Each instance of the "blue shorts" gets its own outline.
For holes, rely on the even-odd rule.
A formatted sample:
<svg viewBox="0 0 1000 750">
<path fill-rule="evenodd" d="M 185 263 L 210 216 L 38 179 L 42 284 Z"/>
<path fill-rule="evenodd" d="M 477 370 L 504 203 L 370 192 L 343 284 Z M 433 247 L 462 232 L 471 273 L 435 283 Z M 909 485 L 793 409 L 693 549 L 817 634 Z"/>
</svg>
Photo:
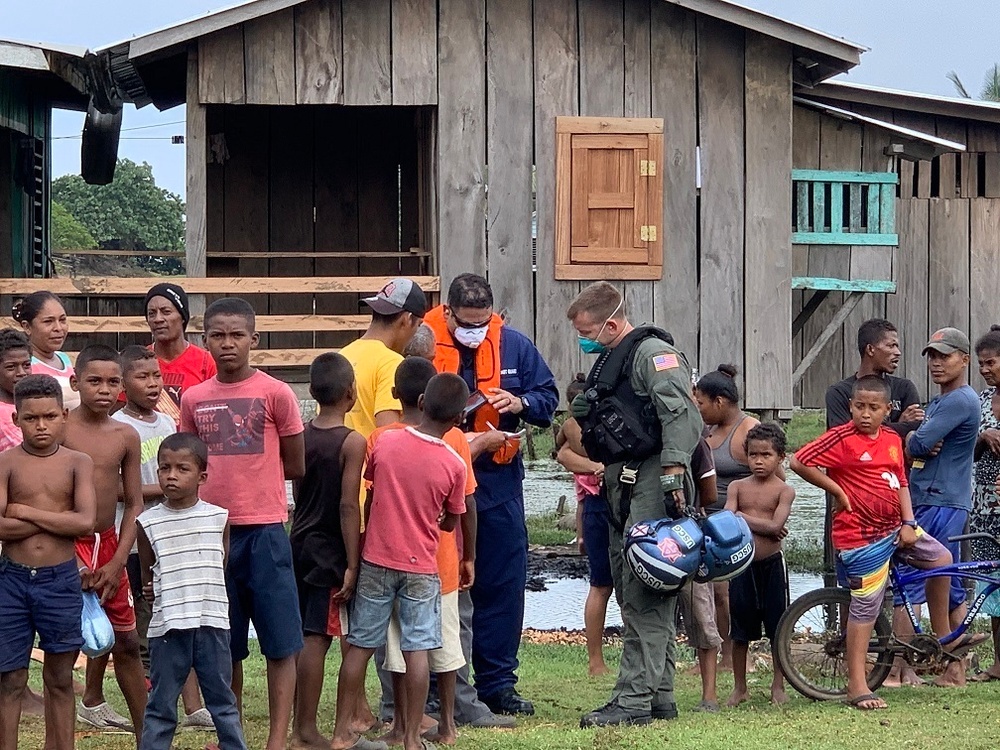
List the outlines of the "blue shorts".
<svg viewBox="0 0 1000 750">
<path fill-rule="evenodd" d="M 959 562 L 961 558 L 960 542 L 953 543 L 948 541 L 949 537 L 964 534 L 969 514 L 966 509 L 925 505 L 914 507 L 914 516 L 916 521 L 925 532 L 936 539 L 951 553 L 953 562 Z M 949 610 L 953 610 L 966 600 L 966 592 L 962 585 L 961 578 L 952 576 L 949 594 Z M 920 581 L 906 586 L 906 595 L 912 605 L 926 603 L 925 581 Z M 897 607 L 902 604 L 902 599 L 898 592 L 894 592 L 894 603 Z M 913 573 L 914 569 L 908 566 L 901 566 L 899 573 Z"/>
<path fill-rule="evenodd" d="M 442 630 L 440 582 L 437 574 L 421 574 L 402 572 L 378 566 L 362 561 L 350 616 L 348 642 L 360 648 L 375 649 L 386 644 L 390 618 L 395 606 L 398 611 L 400 627 L 400 650 L 405 652 L 434 650 L 443 647 Z"/>
<path fill-rule="evenodd" d="M 587 495 L 583 501 L 582 522 L 582 533 L 588 559 L 591 585 L 597 587 L 611 587 L 613 583 L 611 569 L 609 548 L 610 532 L 610 510 L 603 495 Z"/>
<path fill-rule="evenodd" d="M 81 625 L 82 609 L 81 582 L 76 560 L 72 559 L 54 566 L 34 567 L 25 566 L 0 556 L 0 674 L 28 668 L 36 631 L 39 637 L 39 646 L 44 653 L 58 654 L 78 651 L 83 644 Z"/>
<path fill-rule="evenodd" d="M 290 542 L 282 523 L 230 527 L 230 549 L 226 571 L 226 576 L 231 634 L 231 650 L 233 661 L 242 661 L 249 656 L 248 640 L 249 622 L 253 622 L 262 654 L 269 659 L 281 659 L 298 653 L 303 647 L 302 623 L 293 568 Z"/>
</svg>

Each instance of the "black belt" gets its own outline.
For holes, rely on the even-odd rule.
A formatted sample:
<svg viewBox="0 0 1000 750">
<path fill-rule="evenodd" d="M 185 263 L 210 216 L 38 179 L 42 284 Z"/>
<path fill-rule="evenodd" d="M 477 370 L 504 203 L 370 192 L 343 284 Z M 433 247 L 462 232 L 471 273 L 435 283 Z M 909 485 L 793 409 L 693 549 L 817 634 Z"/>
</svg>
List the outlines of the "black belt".
<svg viewBox="0 0 1000 750">
<path fill-rule="evenodd" d="M 638 470 L 643 462 L 642 460 L 633 460 L 624 464 L 618 479 L 621 489 L 621 497 L 620 501 L 621 519 L 617 518 L 610 501 L 610 493 L 606 493 L 606 501 L 609 507 L 609 518 L 613 528 L 620 533 L 624 532 L 626 523 L 630 514 L 632 497 L 637 479 Z"/>
</svg>

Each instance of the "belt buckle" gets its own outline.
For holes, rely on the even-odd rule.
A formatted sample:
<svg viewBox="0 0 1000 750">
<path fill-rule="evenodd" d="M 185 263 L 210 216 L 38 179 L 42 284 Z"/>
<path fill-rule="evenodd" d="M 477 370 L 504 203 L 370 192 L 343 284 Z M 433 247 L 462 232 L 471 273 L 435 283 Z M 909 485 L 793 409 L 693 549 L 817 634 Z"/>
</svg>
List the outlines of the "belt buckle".
<svg viewBox="0 0 1000 750">
<path fill-rule="evenodd" d="M 628 485 L 635 485 L 637 481 L 637 476 L 638 470 L 635 468 L 631 468 L 627 467 L 623 467 L 619 478 L 620 483 Z"/>
</svg>

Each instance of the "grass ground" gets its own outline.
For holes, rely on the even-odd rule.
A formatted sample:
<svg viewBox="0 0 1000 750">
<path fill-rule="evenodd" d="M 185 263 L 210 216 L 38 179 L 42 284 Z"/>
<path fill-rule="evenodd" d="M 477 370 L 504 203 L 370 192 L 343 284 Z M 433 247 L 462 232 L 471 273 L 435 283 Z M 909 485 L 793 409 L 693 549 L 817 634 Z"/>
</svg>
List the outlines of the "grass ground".
<svg viewBox="0 0 1000 750">
<path fill-rule="evenodd" d="M 629 729 L 579 730 L 579 715 L 606 702 L 614 677 L 587 678 L 585 650 L 582 646 L 524 644 L 521 649 L 520 692 L 535 701 L 537 716 L 522 721 L 516 730 L 463 730 L 457 747 L 481 750 L 620 750 L 659 747 L 696 750 L 732 747 L 747 750 L 779 747 L 830 750 L 884 746 L 898 748 L 960 747 L 964 750 L 995 749 L 1000 739 L 1000 683 L 976 684 L 964 689 L 913 688 L 881 691 L 891 705 L 887 711 L 864 713 L 836 703 L 814 703 L 797 695 L 784 707 L 772 707 L 766 697 L 771 674 L 762 670 L 750 675 L 751 702 L 714 716 L 691 712 L 700 698 L 697 678 L 683 673 L 678 677 L 677 700 L 682 715 L 678 720 Z M 267 722 L 263 660 L 256 654 L 246 663 L 247 746 L 261 748 L 266 738 Z M 135 746 L 131 736 L 80 733 L 76 747 L 126 750 Z M 334 687 L 338 656 L 329 657 L 326 688 L 320 712 L 322 731 L 332 731 Z M 41 748 L 43 739 L 41 718 L 24 719 L 20 739 L 22 748 Z M 205 733 L 186 732 L 177 734 L 174 750 L 199 750 L 212 736 Z M 110 702 L 121 712 L 124 708 L 112 677 L 105 688 Z M 720 675 L 720 694 L 724 701 L 732 685 L 732 675 Z M 617 669 L 618 650 L 607 646 L 606 653 L 611 670 Z M 373 703 L 377 696 L 376 682 L 371 674 L 367 691 Z"/>
</svg>

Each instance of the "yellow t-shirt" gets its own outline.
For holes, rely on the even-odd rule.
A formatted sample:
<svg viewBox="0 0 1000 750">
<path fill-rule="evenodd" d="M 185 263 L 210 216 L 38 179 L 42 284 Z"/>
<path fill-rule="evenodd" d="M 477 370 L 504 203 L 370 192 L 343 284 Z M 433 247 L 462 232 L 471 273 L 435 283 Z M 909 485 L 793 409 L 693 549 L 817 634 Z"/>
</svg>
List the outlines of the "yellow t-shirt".
<svg viewBox="0 0 1000 750">
<path fill-rule="evenodd" d="M 357 339 L 339 351 L 351 363 L 355 374 L 357 394 L 357 401 L 352 410 L 346 415 L 345 424 L 358 432 L 366 439 L 376 430 L 375 415 L 383 411 L 392 411 L 401 412 L 402 408 L 400 402 L 392 396 L 396 368 L 403 360 L 402 355 L 390 349 L 381 341 L 366 339 Z"/>
</svg>

